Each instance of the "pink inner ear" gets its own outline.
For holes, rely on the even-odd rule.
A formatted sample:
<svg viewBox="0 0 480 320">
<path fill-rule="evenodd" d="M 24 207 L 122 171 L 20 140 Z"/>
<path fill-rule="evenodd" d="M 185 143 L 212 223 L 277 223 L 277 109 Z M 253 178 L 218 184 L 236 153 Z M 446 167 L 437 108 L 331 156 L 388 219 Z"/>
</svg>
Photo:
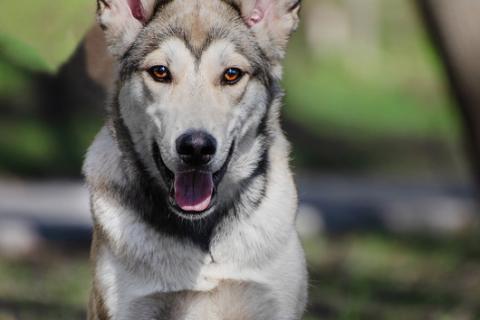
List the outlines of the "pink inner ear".
<svg viewBox="0 0 480 320">
<path fill-rule="evenodd" d="M 248 26 L 251 27 L 252 27 L 262 21 L 264 17 L 264 12 L 262 12 L 259 8 L 255 8 L 251 14 L 249 16 L 246 21 Z"/>
<path fill-rule="evenodd" d="M 144 8 L 142 4 L 141 0 L 128 0 L 129 6 L 131 10 L 133 16 L 138 20 L 143 23 L 145 23 L 147 19 L 146 16 Z"/>
<path fill-rule="evenodd" d="M 255 4 L 253 9 L 246 19 L 246 22 L 249 27 L 252 27 L 264 20 L 267 15 L 268 15 L 275 0 L 255 0 Z"/>
</svg>

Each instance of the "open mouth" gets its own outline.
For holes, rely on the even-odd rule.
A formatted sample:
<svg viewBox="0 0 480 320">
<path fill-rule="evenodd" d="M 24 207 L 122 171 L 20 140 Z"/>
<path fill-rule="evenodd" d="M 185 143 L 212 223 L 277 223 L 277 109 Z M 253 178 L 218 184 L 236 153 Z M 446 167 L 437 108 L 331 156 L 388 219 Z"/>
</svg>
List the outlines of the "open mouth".
<svg viewBox="0 0 480 320">
<path fill-rule="evenodd" d="M 216 173 L 209 170 L 197 168 L 188 168 L 184 171 L 172 172 L 165 164 L 161 156 L 160 150 L 157 143 L 153 143 L 153 156 L 156 164 L 162 176 L 168 185 L 170 190 L 169 195 L 169 204 L 177 211 L 185 215 L 199 215 L 208 211 L 215 206 L 217 190 L 218 185 L 222 180 L 225 174 L 232 156 L 234 147 L 234 142 L 231 146 L 227 158 L 221 168 Z"/>
<path fill-rule="evenodd" d="M 182 210 L 186 212 L 197 213 L 203 212 L 211 207 L 214 191 L 213 174 L 209 172 L 193 170 L 191 171 L 175 173 L 175 176 L 173 186 L 173 197 L 177 206 Z"/>
</svg>

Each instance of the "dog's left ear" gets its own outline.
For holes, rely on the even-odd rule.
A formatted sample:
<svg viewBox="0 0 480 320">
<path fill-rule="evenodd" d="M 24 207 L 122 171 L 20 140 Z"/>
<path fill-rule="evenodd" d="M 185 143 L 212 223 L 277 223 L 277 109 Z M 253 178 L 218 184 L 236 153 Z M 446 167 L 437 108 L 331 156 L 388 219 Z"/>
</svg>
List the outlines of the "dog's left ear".
<svg viewBox="0 0 480 320">
<path fill-rule="evenodd" d="M 291 34 L 298 26 L 299 20 L 300 0 L 232 0 L 241 10 L 245 22 L 256 35 L 262 48 L 272 61 L 279 63 L 284 56 L 287 44 Z"/>
</svg>

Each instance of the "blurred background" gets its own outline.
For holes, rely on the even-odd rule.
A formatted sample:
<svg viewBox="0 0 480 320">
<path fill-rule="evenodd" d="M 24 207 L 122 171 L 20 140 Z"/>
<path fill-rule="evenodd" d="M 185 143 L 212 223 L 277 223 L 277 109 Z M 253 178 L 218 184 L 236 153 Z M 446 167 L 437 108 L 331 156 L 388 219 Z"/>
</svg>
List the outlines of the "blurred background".
<svg viewBox="0 0 480 320">
<path fill-rule="evenodd" d="M 301 200 L 298 224 L 306 249 L 311 276 L 309 312 L 305 319 L 480 319 L 480 234 L 477 185 L 480 180 L 480 66 L 480 2 L 472 0 L 304 0 L 302 25 L 292 41 L 286 63 L 284 86 L 287 92 L 283 117 L 285 131 L 294 145 L 293 159 Z M 97 71 L 103 62 L 95 60 L 95 42 L 88 42 L 88 32 L 94 24 L 94 0 L 24 0 L 5 2 L 0 13 L 0 320 L 35 319 L 84 319 L 90 279 L 88 257 L 91 225 L 87 193 L 84 188 L 80 170 L 85 151 L 103 122 L 105 91 Z"/>
</svg>

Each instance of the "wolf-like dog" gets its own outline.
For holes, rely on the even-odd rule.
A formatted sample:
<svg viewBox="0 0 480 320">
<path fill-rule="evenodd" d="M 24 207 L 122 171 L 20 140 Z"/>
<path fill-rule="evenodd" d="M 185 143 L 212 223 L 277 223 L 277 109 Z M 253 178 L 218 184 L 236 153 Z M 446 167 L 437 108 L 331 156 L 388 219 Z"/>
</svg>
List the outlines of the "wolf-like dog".
<svg viewBox="0 0 480 320">
<path fill-rule="evenodd" d="M 289 164 L 290 147 L 281 129 L 279 116 L 283 94 L 279 84 L 282 73 L 281 64 L 290 34 L 298 27 L 299 0 L 98 0 L 97 17 L 110 52 L 116 61 L 116 79 L 109 103 L 107 122 L 88 151 L 84 170 L 91 197 L 94 226 L 92 253 L 94 277 L 88 312 L 88 320 L 154 320 L 295 320 L 302 318 L 307 298 L 307 276 L 304 255 L 295 226 L 297 206 L 297 194 Z"/>
</svg>

